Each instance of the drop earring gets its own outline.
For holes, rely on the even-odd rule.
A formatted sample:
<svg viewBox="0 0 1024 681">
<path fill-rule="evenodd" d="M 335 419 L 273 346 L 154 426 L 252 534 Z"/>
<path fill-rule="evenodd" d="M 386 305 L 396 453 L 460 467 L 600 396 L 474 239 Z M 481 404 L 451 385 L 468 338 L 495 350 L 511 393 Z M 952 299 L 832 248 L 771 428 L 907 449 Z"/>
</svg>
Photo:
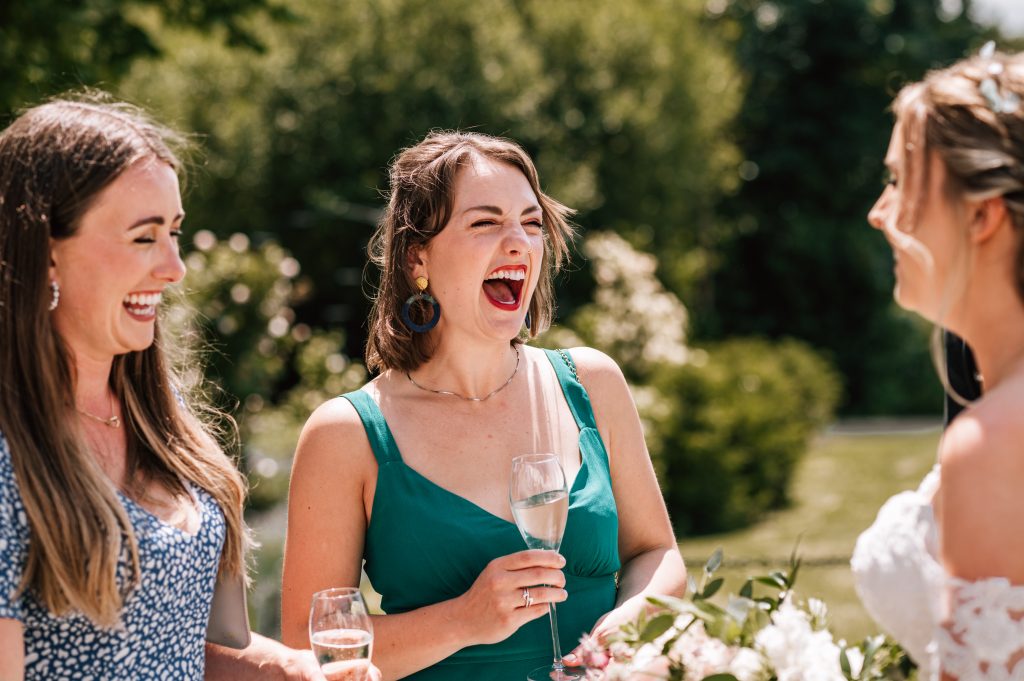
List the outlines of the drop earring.
<svg viewBox="0 0 1024 681">
<path fill-rule="evenodd" d="M 52 312 L 58 307 L 60 298 L 60 289 L 59 284 L 55 281 L 50 281 L 51 296 L 51 300 L 48 306 L 48 310 Z"/>
<path fill-rule="evenodd" d="M 441 315 L 441 309 L 439 303 L 430 295 L 424 292 L 428 285 L 428 278 L 420 276 L 416 278 L 415 282 L 418 292 L 412 295 L 406 300 L 401 309 L 401 317 L 404 324 L 412 331 L 418 333 L 426 333 L 437 325 Z M 425 301 L 431 305 L 433 309 L 433 314 L 430 320 L 423 324 L 418 324 L 411 319 L 411 307 L 420 300 Z"/>
</svg>

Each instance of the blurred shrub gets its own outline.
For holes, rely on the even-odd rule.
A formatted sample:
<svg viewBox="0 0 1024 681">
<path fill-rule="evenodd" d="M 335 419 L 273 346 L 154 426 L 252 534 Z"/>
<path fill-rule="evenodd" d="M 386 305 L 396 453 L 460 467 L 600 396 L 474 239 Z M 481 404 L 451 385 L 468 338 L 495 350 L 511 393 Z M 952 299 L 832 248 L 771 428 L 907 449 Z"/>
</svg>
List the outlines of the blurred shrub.
<svg viewBox="0 0 1024 681">
<path fill-rule="evenodd" d="M 300 263 L 272 239 L 255 246 L 245 234 L 237 233 L 222 241 L 209 231 L 198 231 L 194 238 L 194 250 L 186 256 L 188 272 L 185 282 L 188 304 L 171 312 L 172 324 L 199 326 L 208 349 L 207 381 L 218 389 L 219 406 L 236 417 L 242 441 L 243 469 L 250 477 L 249 507 L 260 511 L 286 498 L 290 462 L 301 426 L 316 407 L 330 397 L 355 388 L 365 382 L 366 374 L 361 364 L 352 362 L 341 352 L 344 334 L 313 329 L 305 324 L 295 324 L 293 307 L 309 293 L 313 284 L 300 276 Z"/>
<path fill-rule="evenodd" d="M 597 286 L 592 301 L 579 309 L 564 328 L 554 328 L 537 342 L 542 345 L 562 347 L 582 343 L 601 349 L 619 362 L 633 392 L 650 450 L 678 534 L 703 533 L 733 528 L 752 522 L 764 511 L 784 505 L 793 471 L 814 432 L 833 417 L 840 393 L 840 379 L 830 364 L 807 345 L 793 340 L 732 339 L 700 350 L 686 346 L 687 308 L 656 276 L 656 257 L 638 250 L 620 236 L 608 232 L 590 234 L 581 248 L 590 259 Z"/>
<path fill-rule="evenodd" d="M 763 512 L 786 505 L 791 474 L 815 432 L 832 419 L 840 392 L 840 380 L 835 370 L 806 344 L 793 340 L 770 341 L 750 338 L 729 340 L 692 353 L 693 362 L 661 371 L 653 384 L 663 401 L 649 417 L 649 446 L 661 478 L 666 501 L 678 535 L 728 530 L 754 522 Z"/>
</svg>

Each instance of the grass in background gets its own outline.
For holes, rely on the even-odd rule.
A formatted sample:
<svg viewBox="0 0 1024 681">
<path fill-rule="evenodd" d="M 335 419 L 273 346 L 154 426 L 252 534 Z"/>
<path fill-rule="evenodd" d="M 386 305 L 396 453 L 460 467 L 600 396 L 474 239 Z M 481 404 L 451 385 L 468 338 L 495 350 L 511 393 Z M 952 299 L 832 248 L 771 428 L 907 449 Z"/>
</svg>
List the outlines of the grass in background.
<svg viewBox="0 0 1024 681">
<path fill-rule="evenodd" d="M 848 564 L 856 539 L 873 521 L 881 505 L 895 493 L 916 487 L 933 464 L 940 432 L 937 427 L 885 433 L 844 429 L 819 437 L 798 467 L 792 490 L 792 506 L 770 514 L 752 527 L 729 533 L 680 539 L 680 548 L 691 571 L 697 572 L 715 549 L 722 546 L 726 560 L 718 575 L 726 578 L 724 592 L 737 592 L 746 577 L 783 568 L 799 538 L 798 552 L 804 563 L 797 580 L 797 594 L 799 598 L 820 597 L 830 607 L 830 624 L 837 635 L 854 642 L 878 630 L 859 603 Z"/>
</svg>

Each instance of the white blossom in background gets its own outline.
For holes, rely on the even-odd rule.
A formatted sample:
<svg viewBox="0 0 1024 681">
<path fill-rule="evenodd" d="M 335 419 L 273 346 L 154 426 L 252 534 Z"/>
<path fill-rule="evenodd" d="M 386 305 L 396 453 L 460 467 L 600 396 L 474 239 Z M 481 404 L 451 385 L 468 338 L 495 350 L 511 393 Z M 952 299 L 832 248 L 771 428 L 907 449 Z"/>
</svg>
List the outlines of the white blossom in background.
<svg viewBox="0 0 1024 681">
<path fill-rule="evenodd" d="M 583 252 L 590 259 L 597 285 L 593 302 L 584 307 L 574 319 L 573 326 L 586 336 L 587 341 L 616 359 L 624 367 L 640 376 L 656 365 L 682 365 L 688 361 L 689 354 L 686 342 L 687 310 L 679 298 L 665 288 L 656 276 L 657 260 L 654 255 L 639 251 L 620 236 L 611 232 L 598 232 L 589 234 L 583 245 Z"/>
</svg>

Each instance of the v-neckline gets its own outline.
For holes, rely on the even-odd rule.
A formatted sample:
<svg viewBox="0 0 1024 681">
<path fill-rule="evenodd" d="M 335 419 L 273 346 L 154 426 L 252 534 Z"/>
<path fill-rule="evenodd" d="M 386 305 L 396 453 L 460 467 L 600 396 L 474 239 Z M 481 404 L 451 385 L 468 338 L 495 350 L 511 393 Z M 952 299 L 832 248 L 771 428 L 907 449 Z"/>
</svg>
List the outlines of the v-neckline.
<svg viewBox="0 0 1024 681">
<path fill-rule="evenodd" d="M 481 514 L 507 525 L 517 529 L 515 523 L 492 512 L 475 502 L 450 490 L 429 478 L 410 466 L 401 458 L 391 463 L 398 463 L 403 469 L 412 473 L 414 477 L 423 482 L 428 486 L 439 491 L 446 495 L 458 500 L 463 504 L 477 510 Z M 581 491 L 579 484 L 582 478 L 590 479 L 587 457 L 580 446 L 581 465 L 568 492 L 569 498 L 569 508 L 571 512 L 573 497 Z"/>
</svg>

